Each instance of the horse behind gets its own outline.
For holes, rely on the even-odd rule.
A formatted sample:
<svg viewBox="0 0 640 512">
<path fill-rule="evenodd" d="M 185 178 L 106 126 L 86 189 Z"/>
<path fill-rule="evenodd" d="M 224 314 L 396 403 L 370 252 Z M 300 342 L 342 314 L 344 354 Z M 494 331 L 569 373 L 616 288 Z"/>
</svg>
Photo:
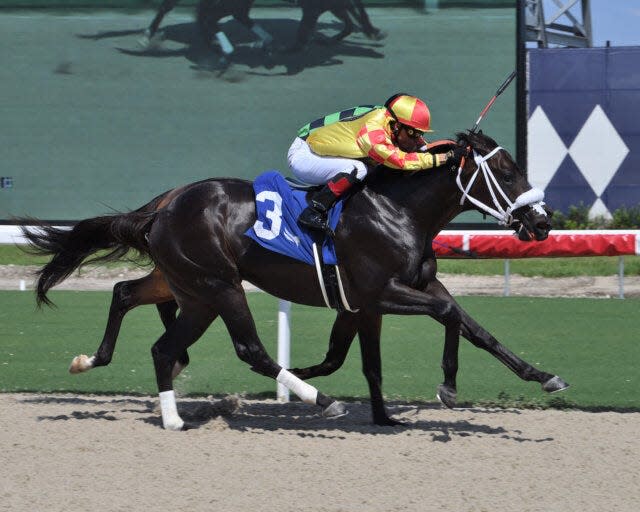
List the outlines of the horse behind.
<svg viewBox="0 0 640 512">
<path fill-rule="evenodd" d="M 367 38 L 375 40 L 383 40 L 387 35 L 372 24 L 361 0 L 299 0 L 299 4 L 302 9 L 302 17 L 298 29 L 295 42 L 289 51 L 297 51 L 306 47 L 312 39 L 316 29 L 319 17 L 326 12 L 330 12 L 344 24 L 341 31 L 330 38 L 327 42 L 335 43 L 344 39 L 352 33 L 357 26 Z"/>
<path fill-rule="evenodd" d="M 37 291 L 38 303 L 47 303 L 46 291 L 69 275 L 87 257 L 103 248 L 110 251 L 103 259 L 118 259 L 131 248 L 152 259 L 167 286 L 157 297 L 169 305 L 165 332 L 152 347 L 164 428 L 176 430 L 185 426 L 178 414 L 172 384 L 172 372 L 178 362 L 219 315 L 230 333 L 237 354 L 253 371 L 278 380 L 306 402 L 319 405 L 327 417 L 344 414 L 344 406 L 301 380 L 334 372 L 342 364 L 355 334 L 359 335 L 365 377 L 369 384 L 374 422 L 378 424 L 396 424 L 386 413 L 381 386 L 380 334 L 383 314 L 429 315 L 446 327 L 443 360 L 444 381 L 438 388 L 438 397 L 448 406 L 455 405 L 459 334 L 490 353 L 524 380 L 539 382 L 546 392 L 560 391 L 568 386 L 560 377 L 541 371 L 516 356 L 479 325 L 459 305 L 436 277 L 437 264 L 431 241 L 446 224 L 464 210 L 475 209 L 492 214 L 503 224 L 517 230 L 522 240 L 545 240 L 550 230 L 549 216 L 540 191 L 533 190 L 510 154 L 483 133 L 459 133 L 459 142 L 469 148 L 470 154 L 457 171 L 443 167 L 429 171 L 411 173 L 382 169 L 371 175 L 363 189 L 353 195 L 346 204 L 334 238 L 346 297 L 354 312 L 339 313 L 332 331 L 328 353 L 321 365 L 290 371 L 277 365 L 266 352 L 258 336 L 241 283 L 243 279 L 280 298 L 307 305 L 324 306 L 314 267 L 268 251 L 244 234 L 256 221 L 252 183 L 234 178 L 209 179 L 161 196 L 136 211 L 82 220 L 70 232 L 44 226 L 36 230 L 22 229 L 34 248 L 53 257 L 39 272 Z M 273 219 L 278 215 L 274 202 Z M 180 309 L 174 320 L 175 306 Z"/>
</svg>

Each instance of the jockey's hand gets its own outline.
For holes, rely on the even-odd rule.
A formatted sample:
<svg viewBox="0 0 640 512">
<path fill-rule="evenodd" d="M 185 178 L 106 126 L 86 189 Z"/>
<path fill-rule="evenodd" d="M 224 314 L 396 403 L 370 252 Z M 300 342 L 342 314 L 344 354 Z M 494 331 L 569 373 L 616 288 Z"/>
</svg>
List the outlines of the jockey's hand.
<svg viewBox="0 0 640 512">
<path fill-rule="evenodd" d="M 467 148 L 463 146 L 456 146 L 455 148 L 447 152 L 446 155 L 447 157 L 446 164 L 457 170 L 460 165 L 462 158 L 467 156 L 468 154 Z"/>
</svg>

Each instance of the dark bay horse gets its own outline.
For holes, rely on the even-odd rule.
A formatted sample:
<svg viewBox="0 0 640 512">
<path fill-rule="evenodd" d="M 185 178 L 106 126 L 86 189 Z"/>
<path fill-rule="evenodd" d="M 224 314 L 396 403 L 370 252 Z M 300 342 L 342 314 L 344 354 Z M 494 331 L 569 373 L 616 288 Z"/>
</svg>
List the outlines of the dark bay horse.
<svg viewBox="0 0 640 512">
<path fill-rule="evenodd" d="M 115 315 L 116 328 L 127 309 L 143 303 L 164 303 L 166 332 L 157 340 L 152 350 L 165 429 L 181 429 L 184 424 L 178 415 L 172 388 L 172 371 L 189 346 L 196 341 L 218 315 L 225 321 L 238 356 L 257 372 L 278 380 L 307 402 L 319 404 L 327 416 L 343 414 L 342 406 L 296 377 L 306 378 L 333 373 L 342 363 L 356 332 L 359 336 L 365 377 L 369 383 L 374 423 L 395 424 L 385 411 L 381 385 L 380 335 L 382 314 L 430 315 L 445 326 L 445 343 L 443 359 L 444 381 L 438 388 L 438 396 L 448 407 L 455 404 L 459 334 L 490 353 L 524 380 L 540 382 L 544 391 L 558 391 L 568 386 L 561 378 L 538 370 L 509 351 L 464 312 L 436 277 L 436 260 L 431 245 L 436 234 L 460 212 L 473 208 L 496 215 L 503 224 L 517 229 L 522 240 L 545 240 L 551 227 L 540 191 L 533 190 L 511 156 L 486 135 L 475 133 L 457 135 L 473 152 L 457 172 L 447 169 L 409 173 L 385 169 L 370 176 L 364 188 L 349 199 L 337 230 L 335 241 L 347 300 L 358 313 L 339 313 L 333 328 L 328 353 L 322 364 L 305 369 L 288 371 L 279 367 L 266 353 L 258 337 L 241 284 L 243 278 L 279 298 L 321 307 L 324 303 L 313 267 L 265 250 L 243 234 L 256 220 L 252 184 L 243 180 L 227 178 L 205 180 L 165 194 L 133 212 L 86 219 L 69 231 L 46 226 L 22 232 L 36 251 L 54 256 L 39 272 L 37 302 L 47 303 L 46 291 L 65 278 L 89 256 L 104 248 L 111 252 L 102 258 L 117 259 L 132 248 L 151 258 L 158 269 L 129 288 L 140 295 L 127 304 L 114 296 L 114 303 L 125 304 Z M 181 310 L 174 320 L 177 306 Z"/>
</svg>

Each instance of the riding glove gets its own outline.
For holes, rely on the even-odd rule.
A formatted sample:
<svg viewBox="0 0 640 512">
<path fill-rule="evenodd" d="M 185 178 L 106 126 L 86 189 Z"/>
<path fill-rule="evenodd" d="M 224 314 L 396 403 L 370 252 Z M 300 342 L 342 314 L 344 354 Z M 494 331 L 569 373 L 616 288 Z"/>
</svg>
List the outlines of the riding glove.
<svg viewBox="0 0 640 512">
<path fill-rule="evenodd" d="M 457 146 L 451 150 L 446 153 L 447 158 L 446 163 L 457 169 L 459 166 L 463 157 L 466 157 L 468 154 L 467 148 L 462 146 Z"/>
</svg>

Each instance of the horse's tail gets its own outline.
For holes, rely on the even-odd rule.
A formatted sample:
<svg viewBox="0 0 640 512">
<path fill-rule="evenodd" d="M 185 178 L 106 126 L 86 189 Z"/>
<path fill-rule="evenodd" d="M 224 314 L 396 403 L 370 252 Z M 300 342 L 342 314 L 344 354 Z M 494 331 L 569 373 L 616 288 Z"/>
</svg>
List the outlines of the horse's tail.
<svg viewBox="0 0 640 512">
<path fill-rule="evenodd" d="M 33 219 L 20 219 L 22 234 L 28 242 L 27 252 L 34 254 L 51 256 L 51 260 L 37 272 L 36 300 L 39 307 L 43 304 L 53 305 L 46 295 L 49 289 L 63 281 L 76 269 L 85 263 L 115 261 L 121 259 L 131 250 L 137 251 L 140 257 L 150 256 L 146 237 L 157 213 L 152 205 L 158 198 L 151 202 L 138 210 L 127 213 L 106 215 L 82 220 L 69 229 L 55 227 Z M 88 257 L 99 251 L 106 251 L 104 254 L 100 254 L 85 262 Z M 34 228 L 23 225 L 31 224 Z"/>
</svg>

